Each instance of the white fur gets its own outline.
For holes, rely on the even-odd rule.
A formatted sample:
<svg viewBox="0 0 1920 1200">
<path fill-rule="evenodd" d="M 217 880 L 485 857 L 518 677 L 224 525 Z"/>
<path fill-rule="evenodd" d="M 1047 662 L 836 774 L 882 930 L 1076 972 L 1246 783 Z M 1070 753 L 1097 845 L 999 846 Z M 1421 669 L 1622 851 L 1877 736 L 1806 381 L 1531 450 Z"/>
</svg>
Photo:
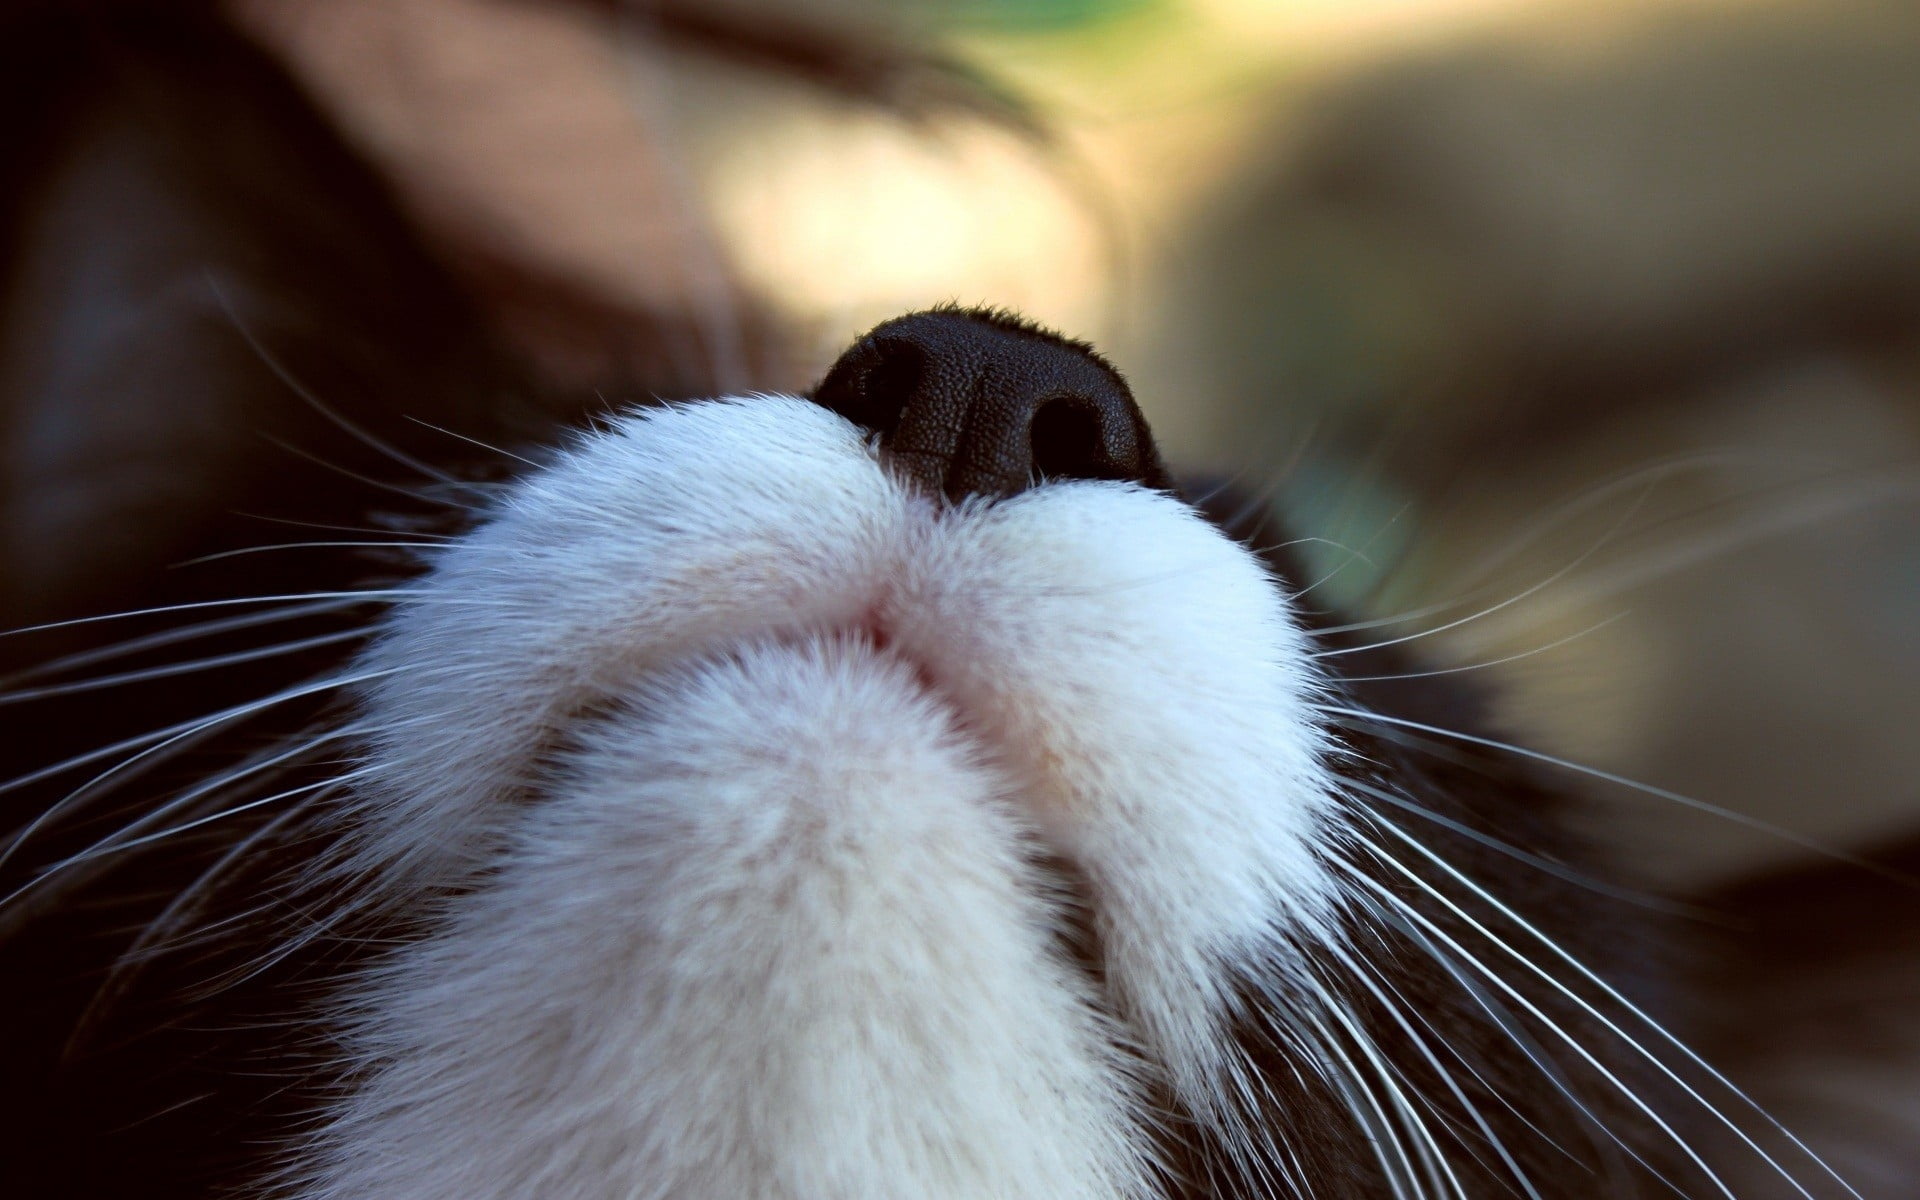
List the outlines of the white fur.
<svg viewBox="0 0 1920 1200">
<path fill-rule="evenodd" d="M 1305 647 L 1278 591 L 1253 558 L 1171 499 L 1123 484 L 1067 481 L 1002 502 L 944 509 L 895 483 L 857 428 L 804 400 L 770 397 L 642 411 L 518 486 L 493 520 L 446 553 L 369 658 L 391 674 L 366 699 L 372 785 L 357 794 L 355 874 L 415 898 L 453 893 L 427 934 L 362 981 L 351 1044 L 365 1068 L 299 1166 L 309 1197 L 1127 1197 L 1143 1187 L 1143 1124 L 1131 1071 L 1109 1046 L 1127 1041 L 1202 1120 L 1225 1120 L 1223 1019 L 1236 972 L 1326 932 L 1332 887 L 1319 855 L 1333 819 Z M 1064 959 L 1033 841 L 1084 876 L 1104 959 L 1104 997 Z M 1125 1024 L 1103 1029 L 1095 1001 Z"/>
<path fill-rule="evenodd" d="M 561 782 L 517 823 L 498 878 L 379 980 L 362 1047 L 385 1062 L 344 1114 L 324 1194 L 376 1197 L 923 1197 L 933 1200 L 1025 1195 L 1097 1198 L 1129 1195 L 1142 1172 L 1130 1148 L 1127 1085 L 1079 980 L 1051 954 L 1052 919 L 1001 778 L 979 762 L 905 664 L 861 644 L 767 645 L 667 676 L 593 731 Z"/>
</svg>

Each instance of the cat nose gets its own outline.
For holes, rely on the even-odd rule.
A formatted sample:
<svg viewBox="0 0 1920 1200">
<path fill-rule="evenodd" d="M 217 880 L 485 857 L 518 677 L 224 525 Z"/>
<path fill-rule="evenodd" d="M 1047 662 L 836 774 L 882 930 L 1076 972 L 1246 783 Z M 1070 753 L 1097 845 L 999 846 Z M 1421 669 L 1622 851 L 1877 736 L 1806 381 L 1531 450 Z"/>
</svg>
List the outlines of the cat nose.
<svg viewBox="0 0 1920 1200">
<path fill-rule="evenodd" d="M 1087 345 L 1048 332 L 1020 319 L 989 310 L 941 309 L 899 317 L 875 327 L 841 356 L 812 395 L 814 401 L 879 434 L 883 452 L 896 471 L 928 490 L 955 502 L 972 495 L 999 498 L 1015 495 L 1043 479 L 1123 480 L 1165 490 L 1170 484 L 1146 423 L 1121 375 Z"/>
</svg>

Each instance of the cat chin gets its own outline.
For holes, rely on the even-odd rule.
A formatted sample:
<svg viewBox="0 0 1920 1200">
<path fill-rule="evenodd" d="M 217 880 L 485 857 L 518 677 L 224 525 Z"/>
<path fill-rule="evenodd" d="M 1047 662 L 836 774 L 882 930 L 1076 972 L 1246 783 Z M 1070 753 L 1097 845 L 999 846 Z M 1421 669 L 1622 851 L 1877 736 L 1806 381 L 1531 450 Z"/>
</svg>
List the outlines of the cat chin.
<svg viewBox="0 0 1920 1200">
<path fill-rule="evenodd" d="M 938 504 L 895 479 L 860 429 L 806 400 L 772 396 L 643 409 L 578 442 L 504 494 L 487 520 L 440 555 L 356 670 L 367 682 L 346 874 L 434 913 L 423 933 L 354 981 L 345 1044 L 355 1082 L 296 1166 L 303 1196 L 1142 1196 L 1153 1173 L 1150 1091 L 1165 1090 L 1201 1123 L 1232 1121 L 1231 995 L 1283 983 L 1302 946 L 1338 938 L 1340 899 L 1327 864 L 1340 836 L 1309 644 L 1260 562 L 1173 498 L 1128 483 L 1047 483 L 1000 503 Z M 1069 937 L 1069 907 L 1091 937 Z"/>
</svg>

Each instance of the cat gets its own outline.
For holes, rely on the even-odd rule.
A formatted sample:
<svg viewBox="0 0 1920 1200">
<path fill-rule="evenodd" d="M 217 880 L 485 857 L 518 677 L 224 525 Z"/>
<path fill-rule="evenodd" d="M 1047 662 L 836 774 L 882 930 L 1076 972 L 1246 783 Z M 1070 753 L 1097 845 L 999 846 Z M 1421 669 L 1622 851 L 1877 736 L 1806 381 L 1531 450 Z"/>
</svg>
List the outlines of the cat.
<svg viewBox="0 0 1920 1200">
<path fill-rule="evenodd" d="M 1579 797 L 1546 757 L 1506 741 L 1470 680 L 1428 675 L 1377 627 L 1313 607 L 1313 579 L 1251 491 L 1170 471 L 1120 369 L 1092 347 L 996 309 L 943 307 L 877 325 L 802 390 L 751 392 L 642 367 L 614 399 L 555 384 L 510 339 L 323 112 L 214 7 L 30 8 L 11 18 L 12 87 L 39 90 L 12 184 L 4 370 L 9 466 L 2 864 L 7 1195 L 1110 1197 L 1842 1196 L 1855 1193 L 1808 1134 L 1851 1122 L 1842 1103 L 1785 1121 L 1744 1085 L 1799 1070 L 1893 1115 L 1911 1071 L 1853 1091 L 1824 1036 L 1845 996 L 1812 986 L 1902 945 L 1818 931 L 1920 928 L 1905 881 L 1842 864 L 1704 901 L 1749 923 L 1737 938 L 1678 913 L 1574 831 Z M 1896 1195 L 1909 1140 L 1877 1135 L 1882 1192 Z"/>
</svg>

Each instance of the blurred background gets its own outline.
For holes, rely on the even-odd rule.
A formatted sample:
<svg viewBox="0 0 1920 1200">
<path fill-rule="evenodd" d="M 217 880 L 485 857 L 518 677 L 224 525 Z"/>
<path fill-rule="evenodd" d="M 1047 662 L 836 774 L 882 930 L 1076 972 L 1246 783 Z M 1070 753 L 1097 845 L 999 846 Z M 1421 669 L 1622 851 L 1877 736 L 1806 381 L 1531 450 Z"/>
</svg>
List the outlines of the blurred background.
<svg viewBox="0 0 1920 1200">
<path fill-rule="evenodd" d="M 720 388 L 806 387 L 850 338 L 881 318 L 939 301 L 1004 304 L 1102 346 L 1130 377 L 1173 462 L 1235 482 L 1297 530 L 1316 577 L 1304 602 L 1348 611 L 1441 670 L 1492 688 L 1499 721 L 1521 741 L 1837 847 L 1861 848 L 1920 828 L 1920 13 L 1913 0 L 987 0 L 636 4 L 515 0 L 229 0 L 224 10 L 304 87 L 539 371 L 585 389 L 623 377 L 639 327 L 686 331 L 648 359 Z M 1607 828 L 1657 880 L 1711 882 L 1802 852 L 1789 837 L 1613 788 Z"/>
</svg>

